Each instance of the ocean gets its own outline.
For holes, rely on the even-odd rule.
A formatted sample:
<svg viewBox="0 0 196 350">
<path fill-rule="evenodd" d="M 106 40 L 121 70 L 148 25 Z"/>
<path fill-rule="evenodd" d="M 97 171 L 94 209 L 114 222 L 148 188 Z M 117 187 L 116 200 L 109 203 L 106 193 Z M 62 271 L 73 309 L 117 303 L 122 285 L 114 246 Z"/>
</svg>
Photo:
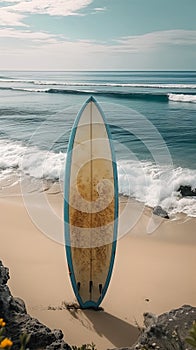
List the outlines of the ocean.
<svg viewBox="0 0 196 350">
<path fill-rule="evenodd" d="M 73 122 L 80 108 L 89 96 L 94 96 L 100 104 L 110 126 L 116 152 L 118 169 L 119 187 L 120 194 L 129 196 L 151 207 L 161 205 L 173 218 L 178 213 L 183 213 L 196 217 L 196 204 L 195 197 L 186 197 L 182 198 L 178 190 L 181 185 L 187 185 L 196 188 L 196 72 L 186 71 L 165 71 L 161 72 L 137 71 L 57 71 L 53 72 L 7 71 L 0 71 L 0 196 L 4 195 L 3 190 L 20 182 L 23 176 L 28 177 L 34 185 L 38 183 L 51 183 L 63 181 L 64 175 L 64 167 L 69 136 Z"/>
</svg>

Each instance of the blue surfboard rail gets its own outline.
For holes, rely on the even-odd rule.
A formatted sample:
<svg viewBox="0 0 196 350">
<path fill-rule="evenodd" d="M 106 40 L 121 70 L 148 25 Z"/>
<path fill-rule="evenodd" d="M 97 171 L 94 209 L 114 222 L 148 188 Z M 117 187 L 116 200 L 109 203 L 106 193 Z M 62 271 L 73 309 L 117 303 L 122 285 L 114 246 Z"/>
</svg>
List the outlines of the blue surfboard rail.
<svg viewBox="0 0 196 350">
<path fill-rule="evenodd" d="M 115 257 L 117 237 L 118 225 L 118 181 L 116 159 L 109 126 L 106 121 L 105 116 L 100 106 L 96 100 L 93 96 L 90 96 L 83 105 L 78 114 L 73 125 L 69 140 L 67 155 L 65 172 L 64 197 L 64 222 L 65 244 L 68 267 L 69 272 L 72 286 L 76 297 L 81 308 L 84 309 L 90 308 L 97 309 L 101 303 L 107 291 L 110 281 L 112 273 Z M 72 155 L 74 144 L 75 137 L 78 125 L 83 112 L 86 107 L 91 101 L 95 104 L 101 115 L 106 129 L 111 151 L 112 159 L 113 172 L 114 184 L 114 221 L 113 238 L 111 256 L 110 263 L 106 280 L 105 284 L 103 287 L 102 292 L 97 302 L 90 300 L 83 302 L 83 301 L 78 290 L 75 276 L 74 272 L 71 249 L 70 238 L 70 228 L 69 207 L 70 185 L 70 178 L 72 159 Z"/>
</svg>

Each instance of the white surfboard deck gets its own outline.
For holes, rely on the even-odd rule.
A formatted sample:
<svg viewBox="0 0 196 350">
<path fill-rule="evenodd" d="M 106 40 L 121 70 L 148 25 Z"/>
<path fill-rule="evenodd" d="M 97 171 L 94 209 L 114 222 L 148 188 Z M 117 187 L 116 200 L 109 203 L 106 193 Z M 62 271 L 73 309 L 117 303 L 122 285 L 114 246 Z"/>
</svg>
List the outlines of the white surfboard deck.
<svg viewBox="0 0 196 350">
<path fill-rule="evenodd" d="M 65 189 L 65 229 L 67 257 L 72 285 L 77 298 L 82 308 L 94 307 L 98 307 L 104 296 L 108 287 L 111 275 L 116 247 L 117 224 L 118 208 L 118 190 L 116 165 L 109 132 L 103 113 L 94 98 L 90 98 L 83 107 L 75 122 L 70 139 L 67 159 Z"/>
</svg>

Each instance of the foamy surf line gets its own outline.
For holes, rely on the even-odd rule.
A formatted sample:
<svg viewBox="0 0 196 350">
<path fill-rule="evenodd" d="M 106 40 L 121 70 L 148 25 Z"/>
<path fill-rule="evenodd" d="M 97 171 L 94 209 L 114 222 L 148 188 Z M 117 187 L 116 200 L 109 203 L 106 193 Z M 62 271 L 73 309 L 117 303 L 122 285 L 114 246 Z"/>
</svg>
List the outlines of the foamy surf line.
<svg viewBox="0 0 196 350">
<path fill-rule="evenodd" d="M 38 93 L 61 94 L 83 95 L 87 95 L 91 94 L 109 97 L 120 98 L 128 98 L 139 99 L 164 102 L 173 101 L 173 102 L 196 103 L 196 94 L 178 94 L 170 93 L 164 94 L 156 93 L 134 92 L 108 91 L 84 90 L 57 89 L 59 88 L 53 89 L 55 88 L 37 89 L 27 88 L 7 87 L 0 87 L 0 90 L 7 90 L 23 92 L 34 93 Z"/>
<path fill-rule="evenodd" d="M 8 79 L 0 78 L 0 83 L 24 83 L 38 85 L 62 86 L 87 87 L 129 87 L 144 88 L 171 89 L 196 89 L 196 84 L 177 84 L 179 83 L 174 84 L 148 83 L 101 83 L 79 82 L 73 82 L 69 81 L 65 82 L 59 81 L 53 81 L 35 80 L 15 79 L 11 79 L 13 78 Z"/>
<path fill-rule="evenodd" d="M 170 101 L 179 102 L 192 103 L 196 103 L 196 95 L 180 94 L 176 94 L 170 93 L 172 94 L 168 94 L 168 98 Z"/>
<path fill-rule="evenodd" d="M 151 162 L 145 161 L 118 161 L 119 194 L 128 196 L 137 200 L 152 208 L 158 205 L 160 205 L 172 215 L 179 213 L 183 213 L 196 218 L 196 197 L 181 197 L 179 190 L 180 186 L 189 186 L 194 190 L 196 187 L 196 170 L 184 168 L 169 168 L 166 166 L 160 166 Z M 48 181 L 52 183 L 57 182 L 63 182 L 66 156 L 66 153 L 54 153 L 53 151 L 41 150 L 36 147 L 28 147 L 19 142 L 13 142 L 4 140 L 0 140 L 0 188 L 2 187 L 2 183 L 11 176 L 13 172 L 14 178 L 18 175 L 18 181 L 26 176 L 37 181 Z"/>
</svg>

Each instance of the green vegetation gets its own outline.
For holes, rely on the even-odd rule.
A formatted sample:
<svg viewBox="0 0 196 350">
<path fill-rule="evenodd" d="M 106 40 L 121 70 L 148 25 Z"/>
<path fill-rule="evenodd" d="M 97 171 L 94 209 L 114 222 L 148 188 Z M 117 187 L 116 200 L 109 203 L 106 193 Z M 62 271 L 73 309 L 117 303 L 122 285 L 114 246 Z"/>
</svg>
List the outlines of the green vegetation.
<svg viewBox="0 0 196 350">
<path fill-rule="evenodd" d="M 11 348 L 13 344 L 12 340 L 6 337 L 5 336 L 5 329 L 6 323 L 1 317 L 0 320 L 0 349 L 4 349 L 8 350 L 11 349 Z M 20 350 L 25 350 L 28 343 L 30 339 L 30 335 L 25 334 L 21 334 L 19 340 L 20 338 L 20 345 L 21 343 Z"/>
<path fill-rule="evenodd" d="M 191 329 L 190 328 L 189 336 L 186 338 L 186 342 L 192 346 L 196 348 L 196 322 L 195 320 Z"/>
</svg>

